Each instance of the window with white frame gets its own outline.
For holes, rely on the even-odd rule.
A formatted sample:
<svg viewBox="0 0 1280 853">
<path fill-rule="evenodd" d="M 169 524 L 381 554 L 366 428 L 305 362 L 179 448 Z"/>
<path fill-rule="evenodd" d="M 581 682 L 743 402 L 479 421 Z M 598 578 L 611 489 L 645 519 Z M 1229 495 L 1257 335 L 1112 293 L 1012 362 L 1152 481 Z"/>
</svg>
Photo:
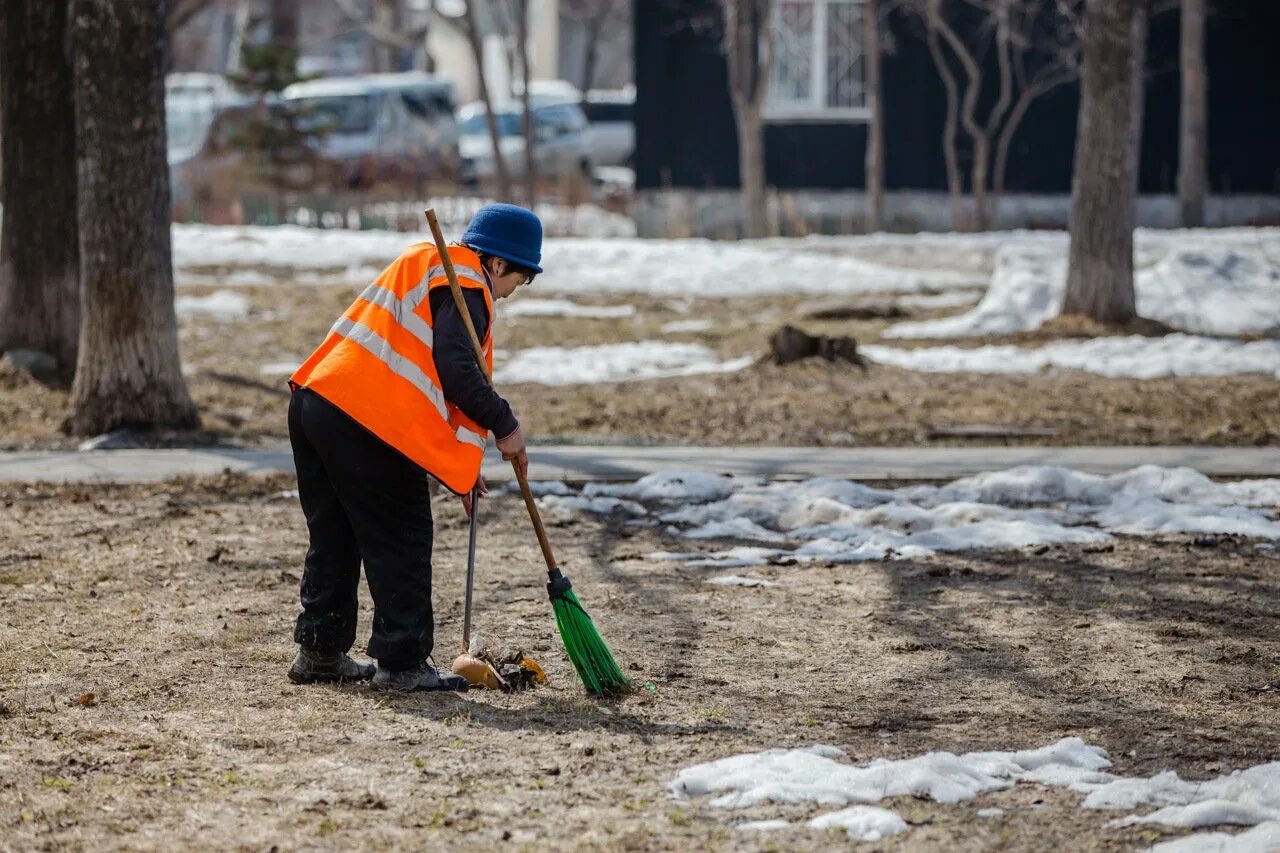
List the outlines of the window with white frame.
<svg viewBox="0 0 1280 853">
<path fill-rule="evenodd" d="M 773 11 L 773 66 L 765 112 L 768 119 L 858 119 L 866 116 L 863 80 L 863 43 L 862 20 L 865 0 L 775 0 Z"/>
</svg>

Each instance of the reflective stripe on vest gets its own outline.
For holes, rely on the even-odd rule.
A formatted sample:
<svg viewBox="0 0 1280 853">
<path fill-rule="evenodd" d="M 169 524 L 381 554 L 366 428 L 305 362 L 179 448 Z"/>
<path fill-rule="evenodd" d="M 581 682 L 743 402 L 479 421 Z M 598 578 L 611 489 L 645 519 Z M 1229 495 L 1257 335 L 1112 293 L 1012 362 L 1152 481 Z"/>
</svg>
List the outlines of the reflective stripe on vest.
<svg viewBox="0 0 1280 853">
<path fill-rule="evenodd" d="M 323 343 L 290 378 L 291 385 L 313 390 L 456 492 L 466 492 L 477 480 L 488 433 L 446 400 L 431 354 L 434 340 L 429 295 L 434 288 L 448 285 L 437 251 L 430 243 L 418 243 L 407 250 L 364 289 L 331 330 Z M 483 292 L 491 320 L 482 346 L 490 371 L 493 358 L 493 302 L 476 254 L 463 246 L 451 246 L 449 251 L 461 286 Z"/>
</svg>

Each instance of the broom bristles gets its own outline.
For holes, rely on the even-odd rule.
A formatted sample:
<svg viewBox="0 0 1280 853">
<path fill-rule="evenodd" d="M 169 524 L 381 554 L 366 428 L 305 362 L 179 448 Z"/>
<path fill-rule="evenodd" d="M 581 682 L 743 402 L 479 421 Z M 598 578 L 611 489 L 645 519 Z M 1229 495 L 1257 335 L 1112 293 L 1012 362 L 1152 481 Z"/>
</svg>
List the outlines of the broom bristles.
<svg viewBox="0 0 1280 853">
<path fill-rule="evenodd" d="M 606 644 L 565 579 L 560 588 L 553 591 L 551 597 L 558 629 L 567 653 L 584 685 L 590 693 L 597 695 L 622 692 L 630 688 L 630 681 L 625 677 Z"/>
</svg>

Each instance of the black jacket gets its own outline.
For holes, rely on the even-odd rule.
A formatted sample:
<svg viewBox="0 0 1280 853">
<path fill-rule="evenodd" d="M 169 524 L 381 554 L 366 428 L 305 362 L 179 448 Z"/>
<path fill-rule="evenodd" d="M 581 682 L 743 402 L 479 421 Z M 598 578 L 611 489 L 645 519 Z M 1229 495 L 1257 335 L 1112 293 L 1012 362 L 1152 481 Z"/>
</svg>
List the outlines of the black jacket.
<svg viewBox="0 0 1280 853">
<path fill-rule="evenodd" d="M 439 287 L 430 292 L 429 299 L 433 323 L 433 360 L 446 398 L 467 416 L 500 440 L 511 436 L 520 426 L 509 405 L 492 387 L 477 364 L 469 334 L 458 312 L 449 287 Z M 463 292 L 478 338 L 483 342 L 490 322 L 483 293 L 474 288 L 464 288 Z"/>
</svg>

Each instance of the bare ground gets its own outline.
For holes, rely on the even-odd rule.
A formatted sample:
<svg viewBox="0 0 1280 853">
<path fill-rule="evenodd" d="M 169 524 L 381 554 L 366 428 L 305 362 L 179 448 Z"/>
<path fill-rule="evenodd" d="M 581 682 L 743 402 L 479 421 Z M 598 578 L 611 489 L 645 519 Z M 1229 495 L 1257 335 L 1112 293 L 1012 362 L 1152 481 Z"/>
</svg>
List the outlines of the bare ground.
<svg viewBox="0 0 1280 853">
<path fill-rule="evenodd" d="M 1197 548 L 1188 537 L 1119 540 L 1113 549 L 1064 547 L 854 565 L 769 566 L 751 572 L 779 583 L 763 589 L 709 586 L 703 571 L 643 557 L 670 545 L 657 530 L 574 516 L 554 519 L 551 534 L 567 571 L 639 690 L 610 703 L 584 699 L 558 646 L 540 577 L 538 552 L 517 499 L 494 497 L 484 509 L 477 604 L 480 628 L 524 646 L 548 667 L 553 685 L 527 694 L 385 697 L 358 686 L 293 687 L 285 678 L 305 533 L 288 478 L 227 477 L 140 487 L 0 487 L 0 849 L 490 849 L 504 841 L 524 849 L 815 849 L 847 844 L 842 836 L 795 828 L 782 835 L 749 835 L 731 828 L 739 818 L 804 817 L 817 809 L 767 806 L 735 814 L 669 798 L 664 785 L 689 763 L 767 747 L 835 743 L 859 761 L 928 751 L 1035 747 L 1072 734 L 1107 748 L 1122 773 L 1143 774 L 1169 768 L 1196 779 L 1280 758 L 1280 559 L 1244 540 Z M 1130 850 L 1174 831 L 1105 828 L 1112 814 L 1082 810 L 1077 795 L 1022 785 L 951 807 L 906 798 L 889 802 L 912 826 L 907 834 L 867 848 L 888 850 Z M 464 522 L 453 500 L 437 500 L 436 593 L 440 658 L 450 659 L 459 634 Z M 979 819 L 979 807 L 1006 808 L 1000 819 Z"/>
<path fill-rule="evenodd" d="M 1273 444 L 1280 440 L 1280 399 L 1274 378 L 1265 375 L 1149 380 L 1108 379 L 1076 371 L 1052 371 L 1030 376 L 920 373 L 872 364 L 869 371 L 812 360 L 784 367 L 760 364 L 738 373 L 598 385 L 559 387 L 516 385 L 503 388 L 532 436 L 543 441 L 570 441 L 865 446 L 965 441 L 948 435 L 956 427 L 996 427 L 1012 434 L 994 438 L 1011 443 L 1068 444 Z M 236 288 L 253 306 L 249 317 L 226 322 L 196 317 L 181 321 L 182 346 L 190 389 L 202 413 L 201 431 L 149 437 L 156 444 L 218 442 L 258 445 L 283 440 L 287 399 L 284 375 L 263 375 L 265 364 L 298 364 L 318 343 L 361 286 L 280 285 Z M 845 300 L 786 298 L 715 300 L 631 299 L 637 315 L 622 319 L 500 318 L 498 348 L 510 351 L 545 345 L 569 346 L 656 339 L 702 343 L 726 358 L 765 351 L 770 333 L 789 321 L 817 334 L 849 335 L 864 343 L 876 340 L 890 320 L 805 320 L 816 307 L 851 306 L 884 310 L 898 305 L 890 295 Z M 0 450 L 69 447 L 77 442 L 59 431 L 68 395 L 0 367 Z M 1030 343 L 1052 337 L 1093 335 L 1101 330 L 1058 325 L 1048 333 L 973 341 Z M 706 332 L 662 334 L 664 323 L 693 318 L 712 321 Z M 204 295 L 218 288 L 202 285 L 181 288 L 184 295 Z M 908 310 L 923 319 L 963 309 Z M 622 300 L 597 297 L 578 300 L 589 305 Z M 541 297 L 535 286 L 515 299 Z"/>
</svg>

